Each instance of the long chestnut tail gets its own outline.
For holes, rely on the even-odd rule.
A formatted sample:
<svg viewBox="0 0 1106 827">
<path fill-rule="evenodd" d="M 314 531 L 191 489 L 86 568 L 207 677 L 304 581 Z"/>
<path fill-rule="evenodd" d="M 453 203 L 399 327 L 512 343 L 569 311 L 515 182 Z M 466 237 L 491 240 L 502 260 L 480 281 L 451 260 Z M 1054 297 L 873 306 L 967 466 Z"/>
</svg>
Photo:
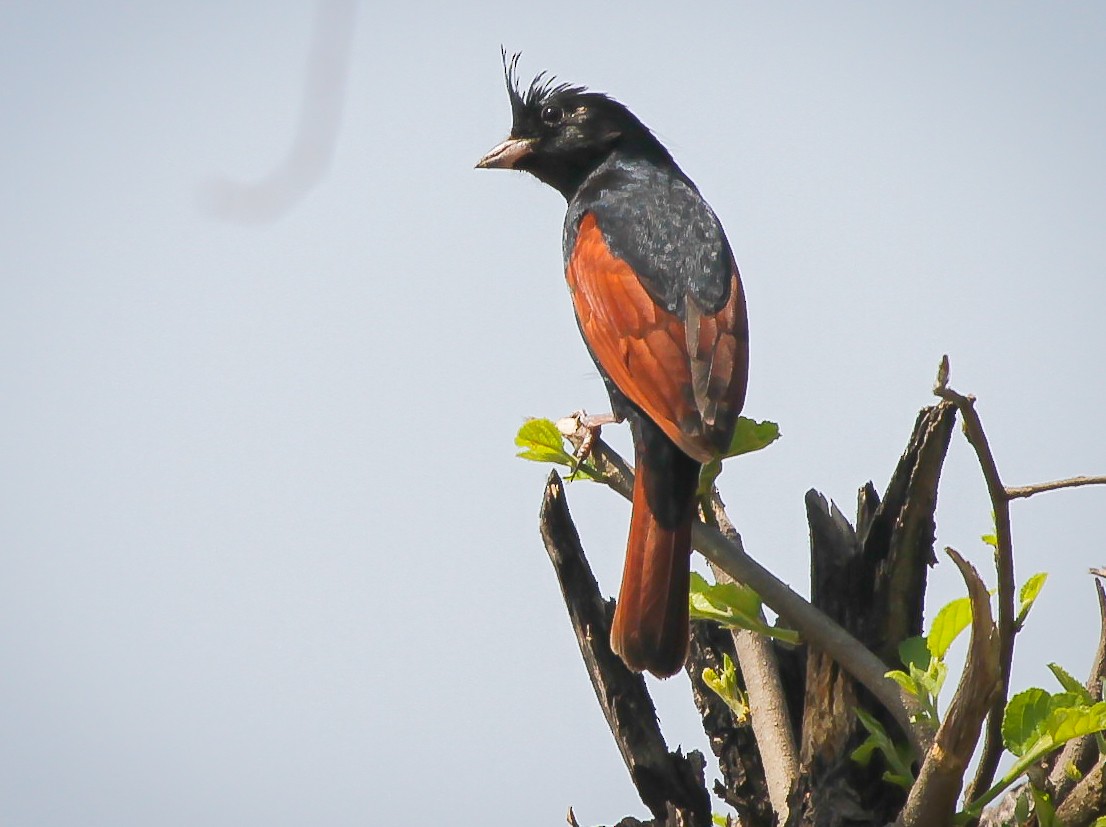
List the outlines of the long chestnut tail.
<svg viewBox="0 0 1106 827">
<path fill-rule="evenodd" d="M 659 677 L 670 677 L 681 669 L 686 658 L 689 640 L 688 598 L 690 574 L 691 535 L 700 465 L 684 454 L 648 418 L 639 417 L 633 421 L 636 465 L 632 512 L 623 576 L 611 631 L 611 647 L 632 670 L 650 672 Z"/>
</svg>

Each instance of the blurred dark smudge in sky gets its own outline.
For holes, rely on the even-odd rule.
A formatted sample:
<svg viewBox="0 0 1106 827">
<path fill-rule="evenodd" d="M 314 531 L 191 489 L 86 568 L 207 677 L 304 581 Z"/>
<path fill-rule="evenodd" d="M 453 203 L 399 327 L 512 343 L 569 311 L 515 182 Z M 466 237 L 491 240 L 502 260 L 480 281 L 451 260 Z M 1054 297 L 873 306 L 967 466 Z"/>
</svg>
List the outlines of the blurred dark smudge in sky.
<svg viewBox="0 0 1106 827">
<path fill-rule="evenodd" d="M 203 185 L 200 196 L 202 210 L 220 219 L 240 223 L 271 223 L 287 213 L 315 186 L 322 180 L 331 163 L 342 118 L 346 84 L 349 73 L 357 0 L 322 0 L 318 5 L 308 63 L 298 127 L 290 150 L 284 161 L 263 178 L 255 182 L 242 182 L 220 177 Z"/>
</svg>

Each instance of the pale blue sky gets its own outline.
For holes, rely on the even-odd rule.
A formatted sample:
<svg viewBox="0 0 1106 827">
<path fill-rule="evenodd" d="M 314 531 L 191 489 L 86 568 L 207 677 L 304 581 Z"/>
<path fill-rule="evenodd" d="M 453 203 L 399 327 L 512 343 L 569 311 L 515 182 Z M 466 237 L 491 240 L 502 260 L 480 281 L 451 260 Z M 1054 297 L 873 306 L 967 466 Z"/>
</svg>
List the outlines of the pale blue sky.
<svg viewBox="0 0 1106 827">
<path fill-rule="evenodd" d="M 7 825 L 359 825 L 477 820 L 482 824 L 559 823 L 571 803 L 583 825 L 643 814 L 601 720 L 535 526 L 545 469 L 513 458 L 512 435 L 524 416 L 606 409 L 604 389 L 578 339 L 560 269 L 561 198 L 525 176 L 471 169 L 510 124 L 498 49 L 523 50 L 522 74 L 545 70 L 618 96 L 659 134 L 723 219 L 744 275 L 753 333 L 748 415 L 780 422 L 782 442 L 729 468 L 721 485 L 750 552 L 803 592 L 808 574 L 802 494 L 813 485 L 851 512 L 859 484 L 885 485 L 945 352 L 958 390 L 974 393 L 1008 484 L 1106 471 L 1103 309 L 1106 305 L 1106 8 L 1099 4 L 705 4 L 695 11 L 660 5 L 410 3 L 358 7 L 342 118 L 326 176 L 285 214 L 260 224 L 221 220 L 204 205 L 212 181 L 258 181 L 280 166 L 295 138 L 315 10 L 310 4 L 7 4 L 0 11 L 0 171 L 0 566 L 0 821 Z M 1014 504 L 1019 580 L 1042 568 L 1052 575 L 1020 645 L 1015 685 L 1047 684 L 1046 659 L 1085 673 L 1095 644 L 1096 609 L 1086 568 L 1105 563 L 1100 526 L 1106 491 L 1085 489 Z M 971 453 L 957 434 L 941 492 L 938 544 L 957 547 L 985 569 L 989 505 Z M 579 484 L 568 493 L 603 588 L 616 588 L 629 509 L 605 490 Z M 682 676 L 656 686 L 670 745 L 705 748 Z M 945 562 L 932 578 L 933 606 L 962 593 Z"/>
</svg>

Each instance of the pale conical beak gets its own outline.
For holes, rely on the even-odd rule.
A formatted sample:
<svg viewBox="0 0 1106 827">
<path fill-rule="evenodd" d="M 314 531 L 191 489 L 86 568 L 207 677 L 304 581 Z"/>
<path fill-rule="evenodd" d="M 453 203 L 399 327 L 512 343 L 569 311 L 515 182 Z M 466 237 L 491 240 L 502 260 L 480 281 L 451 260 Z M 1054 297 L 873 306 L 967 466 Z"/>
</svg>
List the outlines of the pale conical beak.
<svg viewBox="0 0 1106 827">
<path fill-rule="evenodd" d="M 514 169 L 519 161 L 533 150 L 533 139 L 508 138 L 491 150 L 477 162 L 476 168 L 490 169 L 494 168 L 509 169 Z"/>
</svg>

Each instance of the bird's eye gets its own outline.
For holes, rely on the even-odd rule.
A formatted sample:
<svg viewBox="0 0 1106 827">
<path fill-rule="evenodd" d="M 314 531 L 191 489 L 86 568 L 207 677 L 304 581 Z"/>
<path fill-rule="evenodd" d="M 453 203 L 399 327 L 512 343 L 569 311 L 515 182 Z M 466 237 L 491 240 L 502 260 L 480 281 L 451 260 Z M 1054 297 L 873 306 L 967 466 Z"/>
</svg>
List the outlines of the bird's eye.
<svg viewBox="0 0 1106 827">
<path fill-rule="evenodd" d="M 540 117 L 543 122 L 548 125 L 556 125 L 564 118 L 564 110 L 559 106 L 551 104 L 543 107 L 540 113 Z"/>
</svg>

